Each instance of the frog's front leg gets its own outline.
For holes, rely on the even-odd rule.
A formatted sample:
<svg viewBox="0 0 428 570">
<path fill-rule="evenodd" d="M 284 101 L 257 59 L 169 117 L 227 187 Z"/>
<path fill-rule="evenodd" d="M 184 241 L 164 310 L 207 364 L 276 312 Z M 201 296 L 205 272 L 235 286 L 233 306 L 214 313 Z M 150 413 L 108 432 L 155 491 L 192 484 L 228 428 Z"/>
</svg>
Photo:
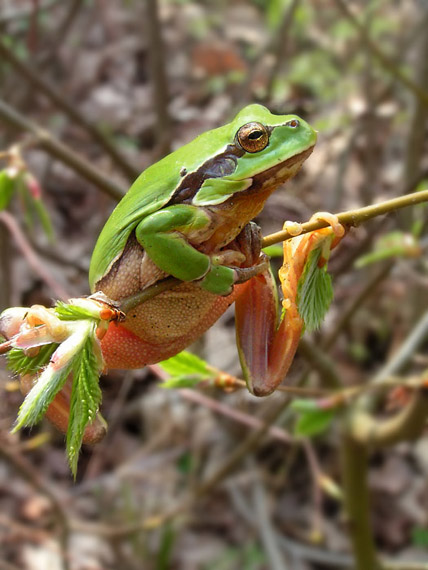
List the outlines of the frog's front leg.
<svg viewBox="0 0 428 570">
<path fill-rule="evenodd" d="M 266 266 L 238 267 L 246 262 L 245 254 L 238 250 L 215 251 L 211 255 L 198 250 L 191 243 L 202 243 L 209 236 L 213 222 L 208 211 L 200 207 L 179 204 L 167 207 L 142 220 L 135 230 L 136 237 L 154 263 L 165 272 L 183 281 L 198 281 L 202 288 L 212 293 L 223 295 L 231 293 L 234 284 L 246 281 L 263 270 Z"/>
<path fill-rule="evenodd" d="M 266 396 L 273 392 L 284 378 L 294 358 L 304 326 L 304 322 L 299 313 L 297 299 L 298 284 L 311 251 L 318 247 L 322 247 L 318 265 L 322 266 L 327 260 L 331 249 L 337 245 L 344 234 L 344 228 L 337 222 L 337 217 L 327 213 L 317 213 L 312 218 L 327 220 L 331 227 L 315 231 L 284 242 L 284 262 L 279 274 L 284 297 L 281 307 L 278 301 L 276 287 L 273 277 L 269 271 L 265 271 L 238 287 L 239 291 L 235 309 L 235 314 L 238 350 L 244 375 L 249 389 L 255 396 Z"/>
</svg>

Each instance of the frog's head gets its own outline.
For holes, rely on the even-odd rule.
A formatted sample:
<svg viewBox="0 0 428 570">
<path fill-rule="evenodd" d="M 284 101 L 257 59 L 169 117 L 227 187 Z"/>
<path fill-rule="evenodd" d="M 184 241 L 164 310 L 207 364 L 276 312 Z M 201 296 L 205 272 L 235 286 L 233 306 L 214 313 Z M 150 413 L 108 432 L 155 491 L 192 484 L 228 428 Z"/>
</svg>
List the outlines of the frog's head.
<svg viewBox="0 0 428 570">
<path fill-rule="evenodd" d="M 245 192 L 262 194 L 264 198 L 280 184 L 293 177 L 313 150 L 317 137 L 316 133 L 309 124 L 296 115 L 275 115 L 261 105 L 253 104 L 242 109 L 230 124 L 200 136 L 195 142 L 201 148 L 214 139 L 218 147 L 212 157 L 199 168 L 200 177 L 198 191 L 192 202 L 199 205 L 222 203 L 231 196 Z M 184 179 L 181 187 L 189 188 L 190 184 Z"/>
<path fill-rule="evenodd" d="M 234 135 L 233 144 L 240 154 L 234 174 L 235 179 L 247 179 L 251 177 L 254 181 L 261 178 L 275 185 L 286 180 L 294 175 L 312 151 L 317 139 L 316 132 L 307 122 L 295 115 L 275 115 L 261 105 L 250 105 L 243 109 L 235 118 L 230 125 L 231 131 Z"/>
</svg>

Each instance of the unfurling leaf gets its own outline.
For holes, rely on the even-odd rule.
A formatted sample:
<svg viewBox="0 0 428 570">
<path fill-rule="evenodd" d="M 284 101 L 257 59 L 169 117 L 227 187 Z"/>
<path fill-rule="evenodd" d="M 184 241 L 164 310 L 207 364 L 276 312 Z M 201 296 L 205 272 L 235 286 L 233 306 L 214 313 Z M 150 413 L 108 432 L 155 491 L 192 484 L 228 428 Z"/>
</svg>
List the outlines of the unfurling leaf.
<svg viewBox="0 0 428 570">
<path fill-rule="evenodd" d="M 327 271 L 327 266 L 325 263 L 322 268 L 317 265 L 323 248 L 319 247 L 311 252 L 306 263 L 304 271 L 299 281 L 297 297 L 298 310 L 300 315 L 304 321 L 306 330 L 311 331 L 316 330 L 320 325 L 330 305 L 333 298 L 333 291 L 331 277 Z"/>
<path fill-rule="evenodd" d="M 89 335 L 78 358 L 73 367 L 73 371 L 74 377 L 71 397 L 69 422 L 66 441 L 67 453 L 70 466 L 74 477 L 76 476 L 78 458 L 85 429 L 87 425 L 95 420 L 98 411 L 102 396 L 99 384 L 99 364 L 93 350 L 93 340 Z"/>
</svg>

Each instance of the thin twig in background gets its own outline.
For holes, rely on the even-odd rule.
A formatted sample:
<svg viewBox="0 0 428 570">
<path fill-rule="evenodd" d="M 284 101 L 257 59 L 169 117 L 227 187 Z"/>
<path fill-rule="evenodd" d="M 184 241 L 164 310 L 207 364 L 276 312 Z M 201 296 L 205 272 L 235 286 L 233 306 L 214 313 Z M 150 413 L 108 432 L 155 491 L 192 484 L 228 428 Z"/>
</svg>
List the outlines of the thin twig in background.
<svg viewBox="0 0 428 570">
<path fill-rule="evenodd" d="M 17 129 L 30 133 L 36 137 L 41 147 L 49 154 L 58 159 L 89 181 L 102 191 L 116 200 L 119 200 L 127 190 L 111 180 L 111 178 L 103 174 L 88 161 L 79 155 L 67 145 L 56 138 L 51 133 L 30 120 L 4 101 L 0 99 L 0 120 Z"/>
<path fill-rule="evenodd" d="M 16 72 L 23 78 L 30 83 L 30 85 L 52 102 L 61 110 L 75 123 L 88 132 L 91 136 L 112 160 L 115 165 L 122 170 L 125 175 L 132 181 L 137 177 L 140 172 L 137 168 L 130 164 L 126 158 L 121 154 L 109 138 L 97 125 L 93 123 L 79 111 L 78 107 L 67 99 L 57 88 L 46 80 L 34 66 L 31 66 L 15 55 L 14 51 L 6 46 L 4 42 L 0 40 L 0 57 L 11 65 Z"/>
<path fill-rule="evenodd" d="M 149 38 L 150 51 L 149 55 L 150 59 L 150 66 L 153 83 L 153 105 L 155 110 L 156 116 L 157 152 L 158 156 L 163 156 L 167 154 L 171 151 L 171 128 L 172 122 L 168 108 L 169 98 L 169 91 L 164 52 L 165 50 L 159 18 L 159 8 L 157 0 L 147 0 L 146 5 L 147 23 L 147 31 Z"/>
<path fill-rule="evenodd" d="M 1 225 L 0 230 L 0 266 L 1 276 L 0 299 L 0 311 L 2 311 L 11 305 L 12 279 L 12 258 L 10 254 L 10 250 L 11 246 L 9 233 L 5 227 Z"/>
<path fill-rule="evenodd" d="M 353 14 L 345 0 L 335 0 L 338 7 L 352 25 L 357 29 L 365 44 L 372 54 L 387 72 L 415 95 L 421 102 L 424 106 L 428 106 L 428 92 L 423 89 L 403 72 L 401 70 L 394 61 L 391 60 L 371 39 L 367 33 L 365 28 Z"/>
<path fill-rule="evenodd" d="M 62 300 L 66 301 L 70 296 L 66 290 L 52 277 L 50 272 L 46 270 L 43 264 L 34 251 L 22 231 L 13 215 L 6 211 L 0 211 L 0 221 L 8 230 L 13 237 L 14 242 L 35 273 L 39 275 L 41 279 L 45 282 L 55 295 Z"/>
<path fill-rule="evenodd" d="M 265 100 L 269 101 L 272 99 L 275 82 L 277 79 L 281 68 L 286 58 L 286 54 L 289 43 L 289 35 L 292 28 L 292 25 L 295 14 L 301 0 L 293 0 L 292 2 L 285 12 L 275 38 L 274 57 L 273 67 L 272 65 L 267 83 Z"/>
<path fill-rule="evenodd" d="M 421 172 L 424 157 L 426 153 L 426 129 L 428 114 L 428 106 L 421 99 L 416 97 L 413 103 L 413 108 L 408 127 L 407 143 L 405 147 L 405 152 L 403 168 L 403 188 L 407 187 L 410 191 L 414 189 L 412 185 L 417 177 Z M 428 34 L 424 33 L 419 39 L 415 78 L 415 82 L 425 91 L 428 92 Z M 414 212 L 410 210 L 399 213 L 398 217 L 401 227 L 405 230 L 410 230 L 414 217 Z M 428 4 L 423 2 L 421 8 L 424 12 L 421 19 L 424 23 L 425 30 L 428 30 Z"/>
<path fill-rule="evenodd" d="M 12 451 L 11 446 L 6 442 L 2 440 L 0 443 L 0 457 L 10 465 L 16 472 L 20 476 L 30 484 L 35 489 L 47 498 L 51 504 L 60 535 L 60 541 L 63 557 L 64 570 L 69 570 L 68 547 L 70 529 L 69 524 L 69 519 L 66 511 L 62 504 L 56 495 L 52 490 L 50 483 L 45 483 L 43 477 L 38 473 L 33 464 L 29 463 L 25 457 Z"/>
</svg>

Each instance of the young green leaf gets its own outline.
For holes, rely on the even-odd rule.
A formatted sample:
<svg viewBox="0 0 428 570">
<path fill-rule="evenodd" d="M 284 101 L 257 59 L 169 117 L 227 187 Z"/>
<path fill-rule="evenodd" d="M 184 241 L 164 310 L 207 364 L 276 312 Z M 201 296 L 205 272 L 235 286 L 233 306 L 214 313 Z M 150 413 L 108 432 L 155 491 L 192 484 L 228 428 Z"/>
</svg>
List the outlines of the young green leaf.
<svg viewBox="0 0 428 570">
<path fill-rule="evenodd" d="M 316 330 L 320 325 L 330 305 L 333 298 L 333 291 L 330 274 L 327 271 L 326 263 L 322 268 L 318 267 L 318 263 L 321 253 L 322 248 L 318 247 L 313 251 L 310 254 L 303 273 L 299 281 L 298 287 L 297 300 L 299 313 L 304 321 L 306 330 L 311 331 Z"/>
<path fill-rule="evenodd" d="M 99 384 L 99 373 L 98 362 L 94 353 L 92 337 L 88 336 L 79 356 L 76 360 L 73 367 L 73 383 L 70 406 L 70 414 L 66 440 L 67 453 L 70 467 L 74 477 L 76 476 L 79 452 L 81 447 L 84 432 L 87 425 L 95 420 L 98 411 L 102 396 Z"/>
<path fill-rule="evenodd" d="M 15 186 L 15 177 L 11 176 L 7 169 L 3 169 L 5 170 L 0 171 L 0 210 L 4 210 L 9 204 L 14 192 Z"/>
<path fill-rule="evenodd" d="M 170 358 L 159 363 L 162 369 L 174 378 L 185 376 L 193 376 L 197 375 L 202 377 L 205 379 L 216 377 L 216 373 L 208 365 L 204 360 L 187 351 L 182 351 L 182 352 Z"/>
<path fill-rule="evenodd" d="M 21 375 L 38 373 L 40 369 L 47 365 L 51 357 L 58 345 L 54 343 L 40 346 L 38 353 L 34 356 L 28 356 L 22 349 L 16 348 L 12 348 L 7 355 L 7 367 L 15 373 Z"/>
<path fill-rule="evenodd" d="M 335 414 L 335 410 L 329 409 L 325 410 L 319 409 L 313 409 L 301 413 L 295 426 L 294 433 L 296 436 L 307 437 L 318 435 L 327 430 L 333 419 Z"/>
</svg>

